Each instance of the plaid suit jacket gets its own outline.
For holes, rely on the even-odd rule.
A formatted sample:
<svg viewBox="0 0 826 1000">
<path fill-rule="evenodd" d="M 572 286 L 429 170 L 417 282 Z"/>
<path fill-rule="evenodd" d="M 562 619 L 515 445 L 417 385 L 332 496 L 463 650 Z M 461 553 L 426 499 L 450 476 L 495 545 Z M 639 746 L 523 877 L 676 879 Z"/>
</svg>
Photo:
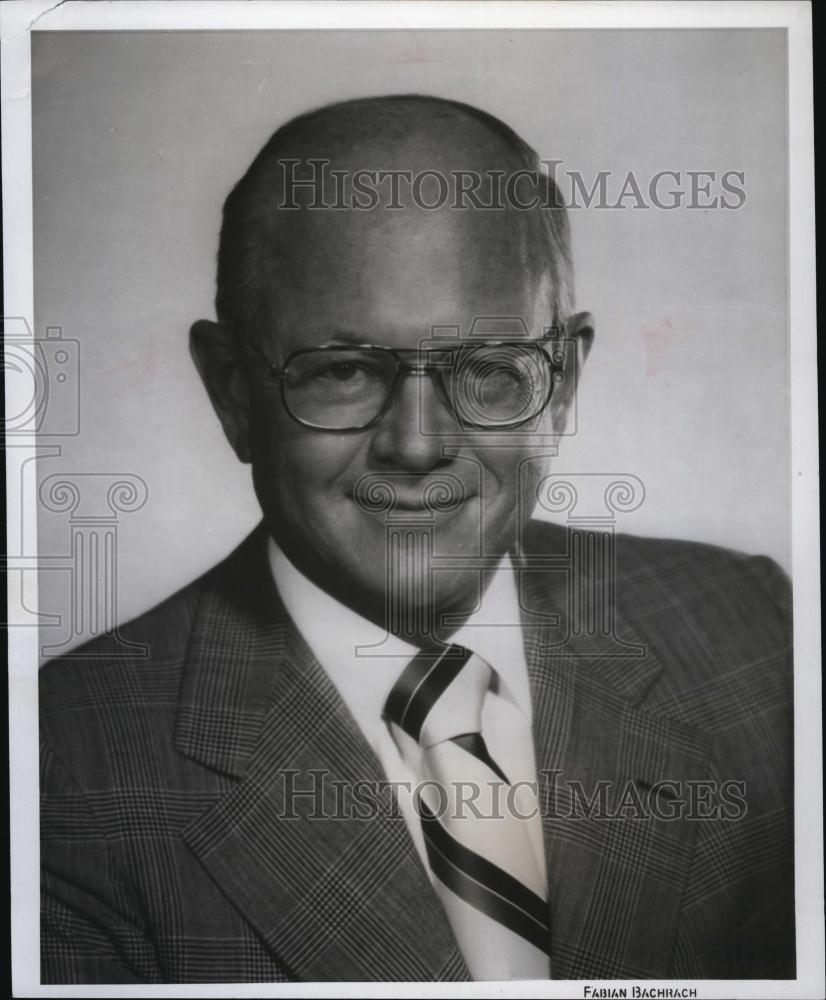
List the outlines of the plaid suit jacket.
<svg viewBox="0 0 826 1000">
<path fill-rule="evenodd" d="M 122 630 L 124 638 L 148 645 L 148 655 L 123 658 L 123 647 L 108 636 L 41 670 L 42 980 L 47 983 L 338 980 L 462 980 L 469 974 L 409 835 L 388 791 L 357 801 L 357 782 L 382 781 L 381 766 L 334 688 L 283 609 L 271 580 L 261 528 L 217 568 Z M 522 574 L 523 632 L 531 685 L 552 920 L 552 973 L 555 978 L 779 978 L 794 977 L 790 605 L 787 580 L 769 560 L 690 543 L 617 537 L 615 574 L 609 580 L 591 558 L 574 581 L 565 568 L 594 541 L 556 526 L 532 524 L 525 548 L 549 558 Z M 613 627 L 587 628 L 587 610 L 601 593 Z"/>
</svg>

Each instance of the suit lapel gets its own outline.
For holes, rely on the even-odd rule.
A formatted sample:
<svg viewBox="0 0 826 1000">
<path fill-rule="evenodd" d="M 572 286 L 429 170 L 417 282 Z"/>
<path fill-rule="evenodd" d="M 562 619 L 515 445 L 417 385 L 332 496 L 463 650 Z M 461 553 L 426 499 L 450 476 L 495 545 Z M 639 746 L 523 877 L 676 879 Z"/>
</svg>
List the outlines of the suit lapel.
<svg viewBox="0 0 826 1000">
<path fill-rule="evenodd" d="M 267 567 L 264 530 L 260 530 L 212 574 L 198 608 L 182 684 L 176 740 L 179 751 L 231 779 L 226 794 L 184 831 L 185 842 L 228 898 L 293 975 L 304 980 L 462 980 L 470 977 L 401 817 L 388 794 L 371 795 L 371 784 L 383 778 L 380 765 L 329 679 L 295 629 L 279 600 Z M 552 921 L 553 978 L 667 976 L 677 918 L 693 852 L 695 823 L 685 819 L 634 818 L 638 800 L 647 805 L 650 787 L 663 779 L 680 783 L 708 776 L 709 746 L 699 734 L 636 707 L 665 666 L 650 650 L 640 657 L 616 657 L 616 647 L 603 637 L 568 635 L 565 611 L 568 599 L 565 573 L 524 573 L 523 627 L 532 696 Z M 627 622 L 618 622 L 618 631 L 630 642 L 640 642 Z M 605 806 L 599 800 L 599 781 L 608 785 Z M 656 805 L 666 815 L 670 802 L 659 797 Z M 594 813 L 587 817 L 588 802 L 597 793 Z M 340 818 L 311 818 L 329 811 Z"/>
<path fill-rule="evenodd" d="M 618 621 L 616 631 L 627 641 L 641 646 L 641 657 L 619 656 L 613 637 L 570 634 L 565 611 L 569 592 L 562 573 L 527 574 L 523 594 L 523 627 L 534 711 L 534 729 L 552 920 L 552 972 L 554 979 L 667 977 L 674 944 L 675 928 L 694 850 L 696 822 L 679 816 L 666 787 L 661 795 L 651 788 L 664 781 L 677 782 L 684 797 L 688 781 L 708 777 L 710 746 L 702 735 L 636 707 L 664 668 L 627 622 Z M 584 796 L 595 804 L 590 817 Z M 547 609 L 554 609 L 556 619 L 548 619 Z"/>
<path fill-rule="evenodd" d="M 218 570 L 199 607 L 183 681 L 176 742 L 179 751 L 235 779 L 221 799 L 186 828 L 183 840 L 229 899 L 294 976 L 308 980 L 429 980 L 470 978 L 443 913 L 389 791 L 376 789 L 384 776 L 378 761 L 331 682 L 292 624 L 278 598 L 266 562 L 265 535 L 260 529 Z"/>
</svg>

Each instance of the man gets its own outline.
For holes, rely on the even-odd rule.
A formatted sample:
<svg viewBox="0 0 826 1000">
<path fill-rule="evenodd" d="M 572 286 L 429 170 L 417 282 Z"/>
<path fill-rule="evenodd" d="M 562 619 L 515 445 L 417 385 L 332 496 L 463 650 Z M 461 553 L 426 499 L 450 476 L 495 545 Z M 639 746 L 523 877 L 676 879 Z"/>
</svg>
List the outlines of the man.
<svg viewBox="0 0 826 1000">
<path fill-rule="evenodd" d="M 789 977 L 794 975 L 789 601 L 785 580 L 772 563 L 697 544 L 626 538 L 616 544 L 530 520 L 592 340 L 592 318 L 575 312 L 565 211 L 532 151 L 505 124 L 469 106 L 420 96 L 344 102 L 293 120 L 275 134 L 226 201 L 219 251 L 217 322 L 198 321 L 190 332 L 193 356 L 233 449 L 251 468 L 264 523 L 221 565 L 121 631 L 149 655 L 118 660 L 108 638 L 42 671 L 42 963 L 45 982 L 126 982 Z M 607 593 L 613 628 L 588 632 L 572 625 L 579 608 Z"/>
</svg>

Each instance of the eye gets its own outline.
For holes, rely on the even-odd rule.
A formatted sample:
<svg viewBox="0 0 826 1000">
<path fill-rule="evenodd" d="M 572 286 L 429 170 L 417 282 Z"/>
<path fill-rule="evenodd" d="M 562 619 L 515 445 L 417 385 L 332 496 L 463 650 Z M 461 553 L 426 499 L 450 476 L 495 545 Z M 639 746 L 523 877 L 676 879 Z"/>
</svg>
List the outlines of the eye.
<svg viewBox="0 0 826 1000">
<path fill-rule="evenodd" d="M 470 359 L 464 367 L 463 376 L 477 385 L 485 385 L 489 391 L 495 387 L 502 390 L 521 388 L 530 383 L 533 373 L 526 360 L 505 351 L 498 352 L 481 352 Z"/>
<path fill-rule="evenodd" d="M 357 375 L 363 374 L 364 369 L 354 363 L 341 361 L 333 363 L 329 365 L 326 374 L 330 377 L 338 381 L 347 381 L 352 379 Z"/>
</svg>

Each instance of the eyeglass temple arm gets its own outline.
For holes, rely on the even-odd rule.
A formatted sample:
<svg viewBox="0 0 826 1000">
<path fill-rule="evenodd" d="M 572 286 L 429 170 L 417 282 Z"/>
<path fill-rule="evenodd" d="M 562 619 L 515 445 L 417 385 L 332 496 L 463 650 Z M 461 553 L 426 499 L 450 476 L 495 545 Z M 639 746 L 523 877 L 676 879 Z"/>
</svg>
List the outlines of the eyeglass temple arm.
<svg viewBox="0 0 826 1000">
<path fill-rule="evenodd" d="M 268 374 L 272 377 L 282 378 L 285 373 L 285 369 L 274 362 L 255 344 L 245 344 L 247 350 L 258 355 L 266 364 L 268 368 Z"/>
</svg>

